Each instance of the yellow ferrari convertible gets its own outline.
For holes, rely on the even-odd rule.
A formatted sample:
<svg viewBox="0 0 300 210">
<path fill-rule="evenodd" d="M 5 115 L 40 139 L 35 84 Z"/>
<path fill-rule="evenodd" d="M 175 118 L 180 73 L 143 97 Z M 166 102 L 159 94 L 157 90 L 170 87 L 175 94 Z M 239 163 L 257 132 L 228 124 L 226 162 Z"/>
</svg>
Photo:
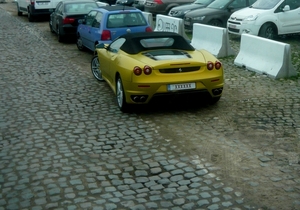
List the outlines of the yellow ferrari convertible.
<svg viewBox="0 0 300 210">
<path fill-rule="evenodd" d="M 205 50 L 195 50 L 187 40 L 178 34 L 170 32 L 143 32 L 141 33 L 128 33 L 119 37 L 108 45 L 100 44 L 96 47 L 93 58 L 91 62 L 91 69 L 95 78 L 100 81 L 106 81 L 112 89 L 116 96 L 118 106 L 121 111 L 126 112 L 131 104 L 146 104 L 155 99 L 165 98 L 169 96 L 173 97 L 177 95 L 193 95 L 193 97 L 203 97 L 207 98 L 209 103 L 216 103 L 220 98 L 222 94 L 224 83 L 222 63 L 210 53 Z"/>
</svg>

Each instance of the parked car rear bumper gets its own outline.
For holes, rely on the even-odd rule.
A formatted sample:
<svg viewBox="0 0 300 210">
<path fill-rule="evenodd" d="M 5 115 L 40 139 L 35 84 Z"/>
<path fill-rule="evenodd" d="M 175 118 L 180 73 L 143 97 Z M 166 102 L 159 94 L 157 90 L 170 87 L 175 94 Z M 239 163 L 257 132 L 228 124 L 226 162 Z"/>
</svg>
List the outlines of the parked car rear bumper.
<svg viewBox="0 0 300 210">
<path fill-rule="evenodd" d="M 56 8 L 48 9 L 35 9 L 34 6 L 30 5 L 29 7 L 29 11 L 31 15 L 50 15 L 55 9 Z"/>
</svg>

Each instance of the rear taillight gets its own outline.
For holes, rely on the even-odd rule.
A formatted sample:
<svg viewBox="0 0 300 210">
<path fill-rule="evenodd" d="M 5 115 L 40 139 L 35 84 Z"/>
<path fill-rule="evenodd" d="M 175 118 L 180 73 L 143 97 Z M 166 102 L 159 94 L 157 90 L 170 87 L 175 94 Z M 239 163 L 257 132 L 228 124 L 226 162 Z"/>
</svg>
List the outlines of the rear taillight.
<svg viewBox="0 0 300 210">
<path fill-rule="evenodd" d="M 70 24 L 75 22 L 75 19 L 73 18 L 64 18 L 63 20 L 63 24 Z"/>
<path fill-rule="evenodd" d="M 152 68 L 150 66 L 146 65 L 143 67 L 143 69 L 138 66 L 135 66 L 133 70 L 134 74 L 137 76 L 141 75 L 143 73 L 146 75 L 150 75 L 152 72 Z"/>
<path fill-rule="evenodd" d="M 133 70 L 134 74 L 138 76 L 142 74 L 142 69 L 140 67 L 136 66 L 135 66 Z"/>
<path fill-rule="evenodd" d="M 213 70 L 214 68 L 218 70 L 222 67 L 222 66 L 221 62 L 217 61 L 214 63 L 210 61 L 208 61 L 207 64 L 207 69 L 209 70 Z"/>
<path fill-rule="evenodd" d="M 103 30 L 101 36 L 101 40 L 111 40 L 111 32 L 108 30 Z"/>
<path fill-rule="evenodd" d="M 145 30 L 145 32 L 152 32 L 153 31 L 151 27 L 147 27 Z"/>
<path fill-rule="evenodd" d="M 218 71 L 222 66 L 221 62 L 217 61 L 215 63 L 215 67 Z"/>
<path fill-rule="evenodd" d="M 150 66 L 146 65 L 145 65 L 143 69 L 144 74 L 146 75 L 150 75 L 152 72 L 152 68 Z"/>
<path fill-rule="evenodd" d="M 32 0 L 30 2 L 31 5 L 34 5 L 36 3 L 34 2 L 36 1 Z"/>
<path fill-rule="evenodd" d="M 163 4 L 162 0 L 154 0 L 155 3 L 159 4 Z"/>
<path fill-rule="evenodd" d="M 207 68 L 208 70 L 212 70 L 214 67 L 214 66 L 213 62 L 209 61 L 207 63 Z"/>
</svg>

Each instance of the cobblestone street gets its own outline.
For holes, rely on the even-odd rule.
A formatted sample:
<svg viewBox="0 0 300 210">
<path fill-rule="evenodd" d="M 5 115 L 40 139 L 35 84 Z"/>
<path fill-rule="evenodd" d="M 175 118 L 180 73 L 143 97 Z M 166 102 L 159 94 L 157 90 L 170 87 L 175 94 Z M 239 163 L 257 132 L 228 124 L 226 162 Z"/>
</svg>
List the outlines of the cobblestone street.
<svg viewBox="0 0 300 210">
<path fill-rule="evenodd" d="M 275 80 L 234 66 L 232 57 L 221 59 L 225 70 L 225 83 L 224 94 L 218 104 L 210 106 L 191 107 L 187 106 L 144 108 L 134 113 L 123 114 L 117 107 L 113 93 L 107 84 L 96 82 L 90 70 L 91 52 L 79 52 L 74 43 L 58 43 L 56 35 L 50 33 L 47 20 L 29 23 L 26 16 L 18 17 L 15 3 L 11 1 L 0 5 L 0 191 L 0 210 L 15 209 L 59 209 L 116 210 L 125 209 L 140 210 L 147 209 L 186 210 L 207 209 L 211 210 L 224 209 L 241 210 L 245 209 L 296 210 L 300 208 L 300 78 Z M 296 71 L 300 74 L 300 36 L 282 37 L 280 41 L 292 42 L 292 61 Z M 236 51 L 237 38 L 232 38 L 230 42 Z"/>
</svg>

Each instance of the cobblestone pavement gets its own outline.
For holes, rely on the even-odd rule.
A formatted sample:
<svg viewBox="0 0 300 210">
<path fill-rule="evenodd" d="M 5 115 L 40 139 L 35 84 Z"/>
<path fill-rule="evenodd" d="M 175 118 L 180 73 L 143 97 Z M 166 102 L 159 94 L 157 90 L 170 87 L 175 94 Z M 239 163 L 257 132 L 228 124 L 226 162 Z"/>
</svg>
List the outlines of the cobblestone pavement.
<svg viewBox="0 0 300 210">
<path fill-rule="evenodd" d="M 232 63 L 233 57 L 222 59 L 225 69 L 226 84 L 224 95 L 218 104 L 214 106 L 187 107 L 183 105 L 174 107 L 146 108 L 130 114 L 124 114 L 119 111 L 110 88 L 104 83 L 97 82 L 91 75 L 89 65 L 91 54 L 87 52 L 79 52 L 73 43 L 58 43 L 56 37 L 50 33 L 46 22 L 29 23 L 25 17 L 17 17 L 14 2 L 0 4 L 0 61 L 1 65 L 0 82 L 0 209 L 150 209 L 287 209 L 300 209 L 300 78 L 276 80 L 235 67 Z M 293 54 L 293 64 L 300 73 L 299 51 L 295 50 Z M 299 49 L 299 36 L 283 39 L 293 43 L 292 49 Z M 233 38 L 230 43 L 238 43 Z"/>
</svg>

